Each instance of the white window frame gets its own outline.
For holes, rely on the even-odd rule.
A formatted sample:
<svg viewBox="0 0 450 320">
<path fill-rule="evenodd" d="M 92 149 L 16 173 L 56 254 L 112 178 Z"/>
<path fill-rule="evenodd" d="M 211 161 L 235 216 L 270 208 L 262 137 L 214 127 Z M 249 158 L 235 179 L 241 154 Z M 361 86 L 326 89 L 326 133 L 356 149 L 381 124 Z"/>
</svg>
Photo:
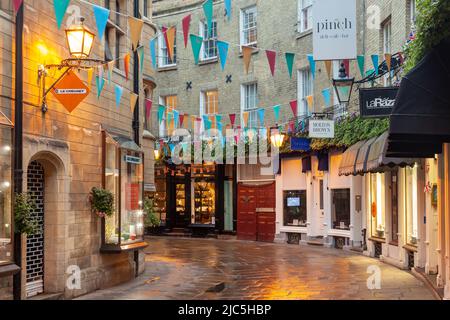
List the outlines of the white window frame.
<svg viewBox="0 0 450 320">
<path fill-rule="evenodd" d="M 218 53 L 217 42 L 218 38 L 217 29 L 217 21 L 213 19 L 213 37 L 209 38 L 205 38 L 205 32 L 207 28 L 207 22 L 205 21 L 200 21 L 199 24 L 199 34 L 203 39 L 203 45 L 201 46 L 200 57 L 200 61 L 217 60 L 218 58 Z M 215 46 L 215 56 L 206 57 L 206 52 L 205 48 L 208 46 L 210 41 L 214 41 L 213 49 Z"/>
<path fill-rule="evenodd" d="M 298 0 L 298 32 L 305 32 L 311 30 L 312 30 L 313 26 L 312 15 L 313 0 Z M 307 21 L 308 24 L 305 28 L 305 15 L 306 13 Z"/>
<path fill-rule="evenodd" d="M 177 65 L 177 54 L 176 50 L 177 42 L 176 44 L 176 39 L 175 37 L 174 46 L 174 57 L 172 57 L 174 62 L 170 63 L 166 63 L 166 60 L 169 60 L 168 55 L 168 53 L 165 42 L 165 38 L 162 32 L 158 32 L 158 66 L 159 68 L 172 67 Z M 167 54 L 164 54 L 163 49 L 165 49 Z"/>
<path fill-rule="evenodd" d="M 203 116 L 207 115 L 210 116 L 215 114 L 212 114 L 206 113 L 206 103 L 207 99 L 206 98 L 207 92 L 216 91 L 219 93 L 218 89 L 211 89 L 209 90 L 202 90 L 200 93 L 200 116 L 202 120 L 201 123 L 201 131 L 204 131 L 204 125 Z M 219 107 L 219 99 L 217 102 L 217 111 Z"/>
<path fill-rule="evenodd" d="M 165 137 L 169 135 L 168 129 L 169 131 L 169 129 L 166 122 L 167 118 L 166 117 L 168 110 L 171 106 L 167 106 L 167 98 L 169 97 L 173 97 L 173 96 L 177 97 L 177 106 L 175 106 L 175 109 L 177 109 L 178 105 L 178 96 L 173 94 L 173 95 L 160 96 L 159 99 L 159 104 L 165 106 L 166 108 L 166 110 L 163 116 L 163 119 L 159 125 L 159 136 L 161 137 Z"/>
<path fill-rule="evenodd" d="M 240 43 L 241 45 L 257 47 L 258 39 L 258 14 L 257 7 L 255 4 L 254 6 L 250 6 L 242 9 L 240 11 Z M 244 30 L 244 18 L 248 11 L 254 11 L 254 12 L 256 19 L 256 26 Z M 252 42 L 247 42 L 245 36 L 246 30 L 252 30 L 250 29 L 255 28 L 256 32 L 256 41 Z"/>
<path fill-rule="evenodd" d="M 382 25 L 382 29 L 383 53 L 383 60 L 384 58 L 384 54 L 391 54 L 392 48 L 392 21 L 393 20 L 389 19 Z M 386 86 L 391 85 L 391 81 L 390 72 L 383 76 L 384 86 Z"/>
<path fill-rule="evenodd" d="M 241 127 L 244 128 L 244 120 L 243 116 L 244 112 L 249 112 L 248 123 L 248 128 L 257 128 L 258 126 L 258 117 L 257 112 L 259 103 L 258 94 L 258 83 L 256 82 L 252 82 L 250 83 L 242 84 L 241 87 Z M 247 89 L 251 86 L 255 86 L 255 95 L 254 93 L 255 104 L 253 108 L 247 108 L 247 100 L 248 102 Z"/>
<path fill-rule="evenodd" d="M 308 103 L 306 97 L 314 94 L 314 81 L 312 75 L 311 69 L 308 67 L 298 70 L 298 104 L 299 108 L 298 112 L 298 116 L 307 116 L 309 113 Z M 305 87 L 305 82 L 308 80 L 310 87 L 309 93 L 306 92 Z"/>
</svg>

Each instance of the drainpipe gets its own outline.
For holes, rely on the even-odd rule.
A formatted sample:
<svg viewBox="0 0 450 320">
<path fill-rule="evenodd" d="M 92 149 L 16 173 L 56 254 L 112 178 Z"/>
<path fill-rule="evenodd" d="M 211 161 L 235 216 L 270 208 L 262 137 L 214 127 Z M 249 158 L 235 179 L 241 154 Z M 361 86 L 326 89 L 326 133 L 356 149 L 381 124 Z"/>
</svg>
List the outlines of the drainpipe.
<svg viewBox="0 0 450 320">
<path fill-rule="evenodd" d="M 15 110 L 14 137 L 14 193 L 22 193 L 23 189 L 23 134 L 23 38 L 24 16 L 24 3 L 21 4 L 16 16 L 15 41 L 16 52 L 15 55 Z M 14 256 L 15 264 L 20 267 L 22 266 L 22 239 L 21 234 L 14 233 Z M 21 292 L 22 282 L 21 280 L 22 272 L 17 272 L 13 278 L 13 294 L 14 300 L 21 300 Z"/>
</svg>

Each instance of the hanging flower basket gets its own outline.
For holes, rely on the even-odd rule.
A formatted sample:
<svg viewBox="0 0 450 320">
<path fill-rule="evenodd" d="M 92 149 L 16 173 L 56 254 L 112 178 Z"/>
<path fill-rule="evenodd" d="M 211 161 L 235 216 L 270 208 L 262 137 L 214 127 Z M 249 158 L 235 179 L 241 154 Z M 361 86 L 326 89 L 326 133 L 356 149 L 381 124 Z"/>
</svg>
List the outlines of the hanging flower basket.
<svg viewBox="0 0 450 320">
<path fill-rule="evenodd" d="M 101 218 L 112 216 L 114 213 L 114 197 L 112 193 L 108 190 L 98 188 L 94 187 L 91 191 L 90 195 L 91 209 L 94 214 Z"/>
</svg>

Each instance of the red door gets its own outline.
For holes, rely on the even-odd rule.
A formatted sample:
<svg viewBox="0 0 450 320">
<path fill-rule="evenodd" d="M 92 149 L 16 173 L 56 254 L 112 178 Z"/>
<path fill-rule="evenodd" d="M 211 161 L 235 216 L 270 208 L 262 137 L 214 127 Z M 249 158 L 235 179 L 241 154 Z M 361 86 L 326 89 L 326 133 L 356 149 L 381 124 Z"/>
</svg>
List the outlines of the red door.
<svg viewBox="0 0 450 320">
<path fill-rule="evenodd" d="M 241 184 L 238 187 L 238 227 L 237 229 L 238 239 L 243 240 L 248 240 L 268 242 L 273 242 L 275 234 L 275 183 L 271 183 L 271 184 L 259 186 L 252 186 Z"/>
</svg>

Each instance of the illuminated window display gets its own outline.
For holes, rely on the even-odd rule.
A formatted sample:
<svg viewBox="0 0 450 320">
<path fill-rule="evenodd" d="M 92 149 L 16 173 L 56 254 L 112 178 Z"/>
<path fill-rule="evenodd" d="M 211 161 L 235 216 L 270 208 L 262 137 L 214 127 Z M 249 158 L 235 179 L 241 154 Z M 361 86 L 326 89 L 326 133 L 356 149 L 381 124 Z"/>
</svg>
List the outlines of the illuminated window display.
<svg viewBox="0 0 450 320">
<path fill-rule="evenodd" d="M 104 188 L 114 193 L 115 211 L 113 215 L 104 219 L 104 232 L 103 247 L 104 251 L 120 251 L 128 249 L 130 245 L 139 244 L 146 245 L 143 241 L 144 232 L 143 211 L 143 154 L 135 143 L 126 138 L 120 137 L 113 137 L 104 131 Z"/>
<path fill-rule="evenodd" d="M 371 216 L 371 234 L 373 237 L 384 238 L 385 236 L 385 212 L 384 208 L 385 202 L 385 198 L 383 194 L 384 189 L 384 185 L 385 173 L 377 173 L 375 174 L 370 174 L 370 208 L 369 208 Z"/>
<path fill-rule="evenodd" d="M 334 189 L 331 191 L 332 197 L 332 215 L 333 229 L 346 230 L 350 230 L 350 189 Z"/>
<path fill-rule="evenodd" d="M 12 229 L 12 210 L 11 206 L 12 200 L 12 130 L 10 126 L 2 124 L 2 115 L 0 112 L 0 266 L 4 264 L 12 262 L 13 254 L 11 243 Z"/>
<path fill-rule="evenodd" d="M 417 164 L 413 167 L 408 167 L 404 169 L 405 197 L 405 201 L 407 237 L 407 243 L 413 245 L 417 245 L 418 233 L 418 187 L 417 174 L 418 168 Z"/>
<path fill-rule="evenodd" d="M 193 168 L 192 181 L 192 197 L 193 201 L 191 221 L 192 224 L 215 225 L 216 203 L 216 194 L 215 171 L 215 166 L 205 166 L 201 168 Z"/>
<path fill-rule="evenodd" d="M 300 190 L 298 191 L 284 191 L 284 225 L 288 226 L 307 227 L 307 211 L 306 194 L 306 190 Z"/>
<path fill-rule="evenodd" d="M 155 185 L 156 191 L 154 195 L 154 211 L 160 219 L 162 225 L 166 225 L 167 215 L 167 182 L 166 178 L 165 169 L 163 166 L 155 167 Z"/>
</svg>

